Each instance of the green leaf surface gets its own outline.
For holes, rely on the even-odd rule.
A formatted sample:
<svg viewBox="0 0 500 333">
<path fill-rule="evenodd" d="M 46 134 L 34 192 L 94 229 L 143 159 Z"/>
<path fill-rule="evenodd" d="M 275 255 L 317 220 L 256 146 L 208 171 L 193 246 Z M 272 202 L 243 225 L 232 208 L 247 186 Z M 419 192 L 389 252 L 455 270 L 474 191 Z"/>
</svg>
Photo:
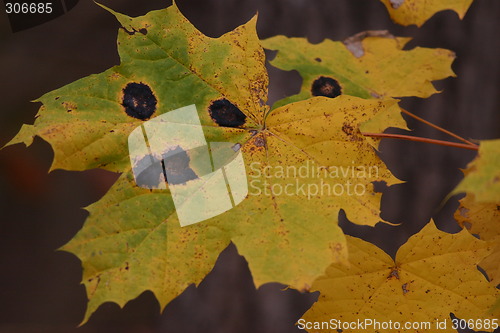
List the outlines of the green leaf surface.
<svg viewBox="0 0 500 333">
<path fill-rule="evenodd" d="M 42 96 L 38 101 L 43 104 L 39 111 L 34 125 L 25 125 L 20 132 L 8 145 L 19 143 L 31 144 L 34 135 L 38 135 L 51 144 L 55 154 L 52 169 L 82 170 L 98 168 L 121 172 L 129 166 L 127 139 L 131 131 L 141 124 L 143 120 L 128 116 L 123 105 L 124 90 L 129 83 L 143 83 L 151 89 L 157 102 L 153 117 L 187 105 L 196 104 L 202 125 L 215 126 L 207 111 L 212 101 L 224 98 L 236 105 L 247 116 L 244 128 L 254 128 L 263 122 L 266 107 L 268 77 L 264 65 L 264 54 L 255 31 L 256 18 L 219 38 L 211 38 L 202 34 L 184 17 L 175 5 L 163 10 L 153 11 L 142 17 L 132 18 L 112 11 L 125 28 L 118 32 L 118 48 L 121 64 L 102 73 L 84 78 Z"/>
<path fill-rule="evenodd" d="M 463 192 L 474 194 L 476 201 L 484 203 L 489 202 L 491 203 L 500 202 L 500 139 L 494 140 L 485 140 L 480 142 L 479 151 L 477 157 L 471 162 L 464 171 L 465 177 L 454 190 L 451 194 L 457 194 Z"/>
<path fill-rule="evenodd" d="M 83 322 L 87 321 L 92 313 L 104 302 L 114 302 L 123 307 L 125 303 L 147 290 L 151 290 L 157 298 L 162 308 L 192 283 L 198 284 L 211 270 L 219 254 L 230 242 L 227 231 L 224 224 L 211 221 L 194 225 L 187 228 L 180 227 L 169 191 L 151 190 L 136 187 L 133 175 L 125 172 L 102 199 L 86 209 L 91 213 L 82 230 L 66 245 L 62 249 L 76 254 L 82 262 L 83 268 L 82 282 L 86 285 L 89 302 Z"/>
<path fill-rule="evenodd" d="M 110 301 L 123 305 L 127 301 L 136 297 L 144 290 L 152 290 L 159 300 L 162 308 L 190 284 L 198 284 L 214 264 L 218 254 L 232 241 L 248 262 L 256 285 L 277 281 L 307 291 L 313 281 L 332 262 L 346 262 L 347 254 L 344 235 L 337 225 L 338 210 L 343 208 L 349 218 L 358 223 L 372 225 L 379 221 L 380 193 L 373 193 L 372 181 L 386 181 L 389 185 L 398 182 L 376 155 L 372 141 L 364 138 L 357 127 L 365 123 L 370 126 L 370 118 L 383 113 L 390 123 L 404 125 L 395 101 L 365 100 L 353 97 L 342 96 L 334 99 L 320 97 L 286 106 L 269 114 L 266 122 L 267 128 L 254 135 L 242 136 L 240 141 L 249 183 L 249 195 L 239 205 L 223 214 L 197 224 L 180 228 L 169 192 L 137 188 L 132 173 L 125 173 L 100 201 L 89 207 L 90 217 L 76 237 L 62 249 L 77 255 L 82 261 L 89 302 L 85 321 L 100 304 Z M 356 195 L 354 184 L 363 189 L 362 195 Z M 352 182 L 352 187 L 346 187 L 346 182 Z M 328 176 L 321 174 L 328 169 Z"/>
</svg>

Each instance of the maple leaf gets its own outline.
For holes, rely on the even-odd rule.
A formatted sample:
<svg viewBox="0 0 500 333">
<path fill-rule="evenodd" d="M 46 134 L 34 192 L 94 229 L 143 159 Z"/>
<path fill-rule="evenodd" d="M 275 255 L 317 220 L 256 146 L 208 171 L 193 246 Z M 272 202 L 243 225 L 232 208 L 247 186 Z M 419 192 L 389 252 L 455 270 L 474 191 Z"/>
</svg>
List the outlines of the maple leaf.
<svg viewBox="0 0 500 333">
<path fill-rule="evenodd" d="M 308 289 L 312 282 L 332 262 L 345 262 L 347 255 L 344 236 L 337 224 L 338 209 L 344 209 L 348 217 L 357 223 L 373 225 L 379 221 L 380 193 L 374 193 L 372 182 L 382 180 L 392 184 L 398 182 L 375 153 L 372 141 L 362 137 L 357 128 L 378 129 L 382 123 L 398 125 L 402 122 L 395 101 L 364 100 L 353 97 L 342 96 L 335 99 L 320 97 L 288 105 L 270 113 L 266 121 L 266 129 L 240 142 L 251 188 L 250 195 L 237 206 L 221 215 L 181 229 L 168 191 L 150 190 L 137 187 L 131 172 L 125 173 L 100 201 L 89 207 L 90 216 L 81 231 L 62 249 L 74 253 L 82 260 L 84 271 L 83 282 L 88 289 L 89 305 L 84 321 L 103 302 L 112 301 L 122 306 L 145 290 L 152 290 L 159 300 L 162 308 L 190 284 L 199 284 L 214 264 L 218 254 L 232 241 L 248 262 L 256 286 L 276 280 L 298 289 Z M 334 195 L 333 191 L 349 191 L 345 184 L 351 181 L 353 194 Z M 304 169 L 308 174 L 301 179 L 294 173 Z M 283 165 L 292 166 L 294 171 L 287 176 Z M 299 190 L 300 186 L 315 189 L 303 193 Z M 319 193 L 320 189 L 327 187 L 332 193 Z M 365 165 L 369 165 L 370 170 L 354 170 Z M 364 192 L 355 196 L 356 186 Z M 288 195 L 276 191 L 295 191 Z M 329 176 L 320 176 L 327 169 Z"/>
<path fill-rule="evenodd" d="M 206 110 L 215 101 L 225 99 L 246 113 L 245 128 L 252 128 L 261 123 L 267 108 L 266 104 L 268 79 L 264 64 L 264 54 L 255 31 L 256 16 L 246 24 L 216 39 L 205 36 L 192 25 L 174 5 L 165 10 L 153 11 L 142 17 L 131 18 L 108 9 L 119 20 L 123 27 L 118 33 L 118 50 L 122 63 L 102 73 L 84 78 L 42 96 L 38 101 L 43 104 L 33 125 L 23 125 L 20 131 L 6 146 L 22 142 L 29 146 L 36 135 L 50 143 L 54 151 L 54 159 L 51 169 L 83 170 L 97 168 L 121 172 L 130 165 L 127 141 L 129 134 L 145 120 L 187 105 L 196 104 L 202 125 L 212 126 L 214 122 Z M 227 135 L 226 139 L 231 138 L 233 133 L 242 133 L 241 128 L 231 131 L 219 131 L 218 136 Z M 145 103 L 142 108 L 133 107 L 139 105 Z"/>
<path fill-rule="evenodd" d="M 311 44 L 304 38 L 290 38 L 283 36 L 275 36 L 262 41 L 263 46 L 268 49 L 278 51 L 277 56 L 270 62 L 273 66 L 286 71 L 297 70 L 303 79 L 301 91 L 296 95 L 285 98 L 277 102 L 273 107 L 277 107 L 292 102 L 309 98 L 315 95 L 325 96 L 342 93 L 363 98 L 372 98 L 403 97 L 407 96 L 428 97 L 437 92 L 431 82 L 455 75 L 451 69 L 451 64 L 455 57 L 453 52 L 443 49 L 416 48 L 407 51 L 402 49 L 412 38 L 395 37 L 383 31 L 368 31 L 349 38 L 344 42 L 334 41 L 327 39 L 317 44 Z"/>
<path fill-rule="evenodd" d="M 488 312 L 499 293 L 476 268 L 477 263 L 489 253 L 487 243 L 475 238 L 465 230 L 457 234 L 448 234 L 437 229 L 432 221 L 418 233 L 413 236 L 398 250 L 395 260 L 374 245 L 357 238 L 348 237 L 349 260 L 350 266 L 334 264 L 327 269 L 325 274 L 314 282 L 311 289 L 320 291 L 320 298 L 303 317 L 304 322 L 327 322 L 331 319 L 349 323 L 370 319 L 379 323 L 400 323 L 401 329 L 394 325 L 392 330 L 366 326 L 363 331 L 370 332 L 390 331 L 395 332 L 406 332 L 437 331 L 435 320 L 447 322 L 445 329 L 438 329 L 444 332 L 456 332 L 450 320 L 450 312 L 463 319 L 494 318 Z M 404 327 L 405 322 L 430 322 L 431 326 L 427 328 L 409 329 Z M 340 327 L 343 332 L 352 332 L 360 330 Z M 337 332 L 336 328 L 321 330 L 327 332 Z"/>
<path fill-rule="evenodd" d="M 169 190 L 150 190 L 136 186 L 134 176 L 129 173 L 124 173 L 101 200 L 87 208 L 90 214 L 83 227 L 72 240 L 60 249 L 76 254 L 82 262 L 83 270 L 82 282 L 86 287 L 89 300 L 83 323 L 87 321 L 92 313 L 103 303 L 112 301 L 123 307 L 127 301 L 136 297 L 147 290 L 151 290 L 157 298 L 162 308 L 192 283 L 199 283 L 211 270 L 220 252 L 226 248 L 229 243 L 228 234 L 220 223 L 199 223 L 186 228 L 181 227 L 175 214 L 175 209 Z"/>
<path fill-rule="evenodd" d="M 479 235 L 481 239 L 487 241 L 493 249 L 493 252 L 479 263 L 479 266 L 485 270 L 490 280 L 494 285 L 498 285 L 500 281 L 500 201 L 496 203 L 491 203 L 477 202 L 473 194 L 467 194 L 464 198 L 460 200 L 460 205 L 458 209 L 455 213 L 455 218 L 461 227 L 467 229 L 473 234 Z"/>
<path fill-rule="evenodd" d="M 469 163 L 467 167 L 464 171 L 465 177 L 452 192 L 451 195 L 457 194 L 463 192 L 474 194 L 476 202 L 489 202 L 493 203 L 500 202 L 500 139 L 494 140 L 484 140 L 480 142 L 479 151 L 477 156 L 473 161 Z"/>
<path fill-rule="evenodd" d="M 474 0 L 435 0 L 431 1 L 423 0 L 380 0 L 386 7 L 393 21 L 399 24 L 406 26 L 414 24 L 420 27 L 431 17 L 437 12 L 445 10 L 454 10 L 458 15 L 461 20 Z"/>
<path fill-rule="evenodd" d="M 115 302 L 121 306 L 146 290 L 152 290 L 163 307 L 190 284 L 198 284 L 213 266 L 218 254 L 232 241 L 248 262 L 256 285 L 276 281 L 306 290 L 331 262 L 346 261 L 347 253 L 344 235 L 337 224 L 338 211 L 342 208 L 353 222 L 372 226 L 381 220 L 379 214 L 381 193 L 374 193 L 373 182 L 384 181 L 390 185 L 398 182 L 375 153 L 381 140 L 363 137 L 361 131 L 382 131 L 389 127 L 406 127 L 395 100 L 367 100 L 344 95 L 337 98 L 317 97 L 270 111 L 266 103 L 268 79 L 264 64 L 264 54 L 255 30 L 256 18 L 217 39 L 206 37 L 191 25 L 174 4 L 165 10 L 155 11 L 134 19 L 112 11 L 123 26 L 118 35 L 118 48 L 122 63 L 102 73 L 85 78 L 42 96 L 40 100 L 43 104 L 34 125 L 25 125 L 9 144 L 23 142 L 29 145 L 36 134 L 51 144 L 55 153 L 52 169 L 84 170 L 96 167 L 123 172 L 119 179 L 102 199 L 88 208 L 90 215 L 81 231 L 62 249 L 78 256 L 82 260 L 83 280 L 90 300 L 83 322 L 104 302 Z M 213 196 L 199 176 L 202 168 L 191 151 L 183 151 L 194 178 L 160 189 L 159 177 L 151 188 L 140 188 L 130 159 L 127 142 L 136 129 L 147 131 L 147 125 L 193 103 L 207 142 L 231 142 L 234 155 L 241 153 L 252 193 L 234 208 L 200 223 L 181 227 L 179 213 L 172 201 L 174 188 L 181 187 L 191 193 Z M 180 149 L 191 138 L 177 137 Z M 304 177 L 298 173 L 308 169 Z"/>
</svg>

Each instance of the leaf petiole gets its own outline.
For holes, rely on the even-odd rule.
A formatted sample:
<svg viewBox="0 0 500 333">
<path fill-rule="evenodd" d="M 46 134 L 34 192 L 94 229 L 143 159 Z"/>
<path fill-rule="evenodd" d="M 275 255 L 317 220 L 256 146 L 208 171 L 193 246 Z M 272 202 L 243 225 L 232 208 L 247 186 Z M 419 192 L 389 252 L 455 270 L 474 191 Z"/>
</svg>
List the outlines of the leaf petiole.
<svg viewBox="0 0 500 333">
<path fill-rule="evenodd" d="M 473 146 L 477 146 L 477 145 L 470 141 L 469 141 L 462 137 L 445 129 L 426 120 L 422 118 L 421 118 L 414 114 L 408 111 L 401 108 L 400 111 L 415 119 L 427 125 L 431 126 L 431 127 L 451 136 L 469 145 Z"/>
<path fill-rule="evenodd" d="M 361 134 L 365 136 L 372 137 L 385 138 L 389 138 L 405 140 L 411 141 L 428 143 L 433 144 L 446 146 L 459 148 L 473 150 L 477 150 L 480 148 L 474 144 L 468 144 L 458 143 L 446 141 L 427 138 L 396 134 L 380 133 L 370 133 L 362 132 Z"/>
</svg>

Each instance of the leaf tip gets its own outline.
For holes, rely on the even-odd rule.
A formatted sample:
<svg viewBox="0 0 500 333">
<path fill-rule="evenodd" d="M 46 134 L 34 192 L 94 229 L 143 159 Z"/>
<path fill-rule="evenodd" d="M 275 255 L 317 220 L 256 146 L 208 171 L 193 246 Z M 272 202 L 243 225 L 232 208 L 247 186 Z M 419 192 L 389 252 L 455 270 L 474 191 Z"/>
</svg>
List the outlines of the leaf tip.
<svg viewBox="0 0 500 333">
<path fill-rule="evenodd" d="M 87 308 L 85 312 L 84 316 L 82 320 L 78 325 L 77 328 L 80 328 L 86 324 L 89 320 L 94 311 L 90 311 L 89 309 L 89 305 L 87 303 Z"/>
<path fill-rule="evenodd" d="M 132 18 L 126 15 L 119 13 L 104 5 L 94 0 L 94 3 L 110 13 L 115 16 L 115 17 L 119 22 L 121 24 L 124 26 L 127 26 L 132 20 Z"/>
<path fill-rule="evenodd" d="M 241 27 L 250 28 L 253 30 L 251 31 L 256 31 L 256 28 L 258 16 L 258 10 L 248 21 L 241 26 Z M 239 28 L 238 26 L 237 30 Z"/>
<path fill-rule="evenodd" d="M 65 169 L 61 166 L 60 166 L 56 158 L 56 156 L 53 160 L 53 161 L 48 171 L 48 173 L 52 173 L 50 172 L 60 169 L 62 169 L 60 170 Z"/>
<path fill-rule="evenodd" d="M 14 138 L 13 138 L 2 147 L 0 147 L 0 150 L 12 145 L 14 145 L 20 143 L 24 143 L 26 147 L 28 147 L 33 143 L 34 139 L 34 138 L 37 134 L 36 135 L 35 125 L 23 124 L 21 128 Z"/>
</svg>

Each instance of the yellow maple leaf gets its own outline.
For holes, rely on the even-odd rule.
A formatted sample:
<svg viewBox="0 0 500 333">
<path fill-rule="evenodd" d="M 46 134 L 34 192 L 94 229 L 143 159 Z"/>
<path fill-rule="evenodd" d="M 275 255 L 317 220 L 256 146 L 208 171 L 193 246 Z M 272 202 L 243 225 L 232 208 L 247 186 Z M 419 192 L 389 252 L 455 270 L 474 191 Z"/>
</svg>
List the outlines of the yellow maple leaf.
<svg viewBox="0 0 500 333">
<path fill-rule="evenodd" d="M 380 0 L 386 7 L 392 19 L 397 23 L 406 26 L 414 24 L 420 27 L 431 17 L 437 12 L 450 9 L 456 12 L 459 16 L 462 19 L 470 6 L 473 0 Z"/>
<path fill-rule="evenodd" d="M 454 53 L 445 49 L 434 49 L 418 47 L 410 50 L 402 50 L 411 38 L 391 36 L 387 31 L 366 31 L 353 36 L 342 42 L 327 39 L 317 44 L 311 44 L 304 38 L 290 38 L 283 36 L 275 36 L 262 41 L 264 48 L 278 51 L 277 55 L 270 63 L 277 68 L 288 71 L 297 70 L 303 79 L 301 90 L 298 94 L 285 98 L 275 103 L 274 108 L 293 102 L 306 99 L 315 96 L 328 96 L 331 88 L 326 91 L 316 91 L 316 86 L 320 87 L 325 84 L 321 81 L 328 80 L 338 85 L 337 90 L 344 94 L 365 98 L 380 98 L 414 96 L 421 97 L 428 97 L 437 92 L 431 81 L 443 79 L 450 76 L 454 76 L 451 65 L 455 57 Z"/>
<path fill-rule="evenodd" d="M 327 323 L 321 332 L 337 332 L 338 328 L 345 332 L 420 332 L 425 331 L 456 332 L 450 317 L 451 312 L 459 318 L 490 320 L 494 318 L 488 311 L 495 301 L 499 293 L 476 268 L 477 263 L 489 253 L 488 244 L 475 238 L 465 230 L 457 234 L 449 234 L 441 231 L 431 222 L 400 248 L 394 260 L 375 245 L 353 237 L 348 237 L 349 267 L 333 263 L 324 274 L 313 283 L 312 290 L 320 290 L 319 299 L 297 324 L 312 328 L 309 332 L 315 332 L 314 325 L 320 326 Z M 360 328 L 358 322 L 371 323 Z M 492 327 L 488 328 L 484 327 L 485 331 L 493 331 Z M 344 326 L 353 323 L 351 327 Z"/>
<path fill-rule="evenodd" d="M 492 253 L 479 263 L 479 266 L 485 270 L 491 282 L 495 285 L 500 284 L 500 203 L 485 203 L 477 202 L 473 194 L 467 194 L 464 198 L 460 200 L 460 206 L 455 215 L 457 222 L 464 228 L 469 229 L 471 233 L 479 235 L 482 240 L 488 241 L 493 249 Z"/>
</svg>

